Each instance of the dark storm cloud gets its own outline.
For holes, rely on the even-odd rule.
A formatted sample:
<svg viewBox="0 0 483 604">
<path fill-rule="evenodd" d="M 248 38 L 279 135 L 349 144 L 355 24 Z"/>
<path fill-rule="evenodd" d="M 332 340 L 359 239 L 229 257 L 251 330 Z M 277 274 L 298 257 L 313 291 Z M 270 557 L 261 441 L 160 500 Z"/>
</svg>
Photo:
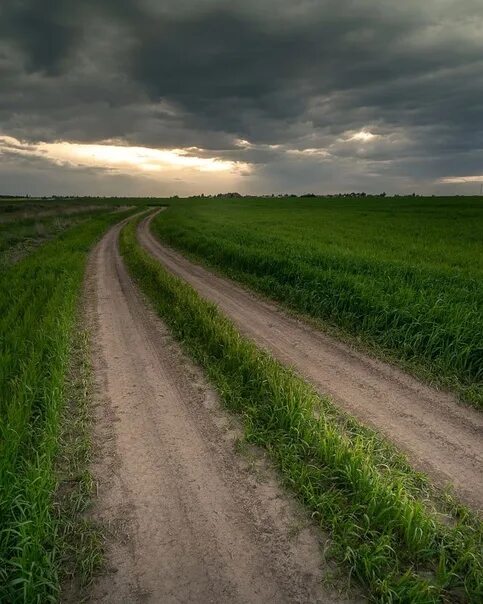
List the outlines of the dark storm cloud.
<svg viewBox="0 0 483 604">
<path fill-rule="evenodd" d="M 31 141 L 75 140 L 85 142 L 116 138 L 131 144 L 164 147 L 201 147 L 200 153 L 249 162 L 259 166 L 246 186 L 264 190 L 345 189 L 345 182 L 382 188 L 422 186 L 447 175 L 483 174 L 483 4 L 476 0 L 439 0 L 395 2 L 336 0 L 313 1 L 247 0 L 244 4 L 218 0 L 167 1 L 111 0 L 3 0 L 0 6 L 0 133 Z M 366 140 L 352 136 L 363 129 L 378 136 Z"/>
<path fill-rule="evenodd" d="M 25 68 L 31 71 L 41 70 L 52 75 L 58 73 L 69 51 L 78 40 L 81 30 L 76 22 L 76 16 L 75 3 L 61 0 L 4 0 L 0 8 L 0 33 L 15 46 L 19 47 L 24 54 L 26 61 Z"/>
</svg>

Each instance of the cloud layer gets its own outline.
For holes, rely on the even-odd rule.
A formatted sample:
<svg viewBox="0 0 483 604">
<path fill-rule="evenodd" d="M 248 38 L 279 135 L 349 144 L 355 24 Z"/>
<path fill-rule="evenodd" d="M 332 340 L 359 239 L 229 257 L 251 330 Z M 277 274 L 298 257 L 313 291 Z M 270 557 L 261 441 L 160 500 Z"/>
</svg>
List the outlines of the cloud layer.
<svg viewBox="0 0 483 604">
<path fill-rule="evenodd" d="M 473 192 L 483 169 L 483 4 L 478 0 L 437 0 L 394 2 L 342 0 L 305 0 L 295 3 L 282 0 L 246 0 L 243 4 L 219 0 L 123 0 L 82 0 L 4 0 L 0 6 L 0 135 L 16 139 L 19 145 L 47 145 L 55 143 L 146 148 L 223 162 L 245 168 L 202 177 L 194 164 L 174 173 L 138 174 L 123 166 L 51 160 L 47 154 L 24 156 L 0 146 L 0 192 L 20 193 L 77 192 L 96 193 L 94 189 L 121 195 L 129 181 L 129 193 L 182 194 L 238 188 L 241 192 L 366 190 L 375 191 Z"/>
</svg>

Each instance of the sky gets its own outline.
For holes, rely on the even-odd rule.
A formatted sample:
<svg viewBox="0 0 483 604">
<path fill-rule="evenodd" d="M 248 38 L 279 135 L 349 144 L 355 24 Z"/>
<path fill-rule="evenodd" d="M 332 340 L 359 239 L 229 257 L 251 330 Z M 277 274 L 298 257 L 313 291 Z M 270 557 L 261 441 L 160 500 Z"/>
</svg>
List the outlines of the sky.
<svg viewBox="0 0 483 604">
<path fill-rule="evenodd" d="M 0 0 L 0 194 L 146 195 L 161 196 L 238 191 L 242 194 L 368 192 L 443 194 L 478 194 L 483 183 L 483 0 L 473 0 L 225 0 Z"/>
</svg>

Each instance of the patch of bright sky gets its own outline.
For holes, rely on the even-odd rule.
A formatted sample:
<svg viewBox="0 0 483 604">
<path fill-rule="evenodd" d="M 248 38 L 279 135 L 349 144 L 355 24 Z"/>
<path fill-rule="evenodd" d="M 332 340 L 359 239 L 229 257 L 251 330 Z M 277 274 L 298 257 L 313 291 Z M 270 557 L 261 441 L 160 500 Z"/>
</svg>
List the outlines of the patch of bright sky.
<svg viewBox="0 0 483 604">
<path fill-rule="evenodd" d="M 445 184 L 456 184 L 476 182 L 477 183 L 483 183 L 483 175 L 470 175 L 468 176 L 455 176 L 443 177 L 438 181 Z"/>
<path fill-rule="evenodd" d="M 250 165 L 246 163 L 221 159 L 214 157 L 200 157 L 195 154 L 196 149 L 162 149 L 106 143 L 90 144 L 63 142 L 46 143 L 42 142 L 31 144 L 22 142 L 12 137 L 0 136 L 0 153 L 5 152 L 28 156 L 40 157 L 61 165 L 65 164 L 73 166 L 90 167 L 131 172 L 158 172 L 189 169 L 201 172 L 226 172 L 236 173 L 249 171 Z"/>
<path fill-rule="evenodd" d="M 367 142 L 377 137 L 378 136 L 365 129 L 362 130 L 354 133 L 345 140 L 354 140 L 358 141 Z"/>
</svg>

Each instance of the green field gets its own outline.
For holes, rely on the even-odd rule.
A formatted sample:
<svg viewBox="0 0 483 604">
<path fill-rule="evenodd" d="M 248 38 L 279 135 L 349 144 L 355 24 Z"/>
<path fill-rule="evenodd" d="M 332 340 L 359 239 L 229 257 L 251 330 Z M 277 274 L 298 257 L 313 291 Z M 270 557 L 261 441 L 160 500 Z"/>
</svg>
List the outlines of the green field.
<svg viewBox="0 0 483 604">
<path fill-rule="evenodd" d="M 50 234 L 52 240 L 45 242 L 13 264 L 0 266 L 0 555 L 0 602 L 42 602 L 57 601 L 60 587 L 61 562 L 65 554 L 62 534 L 67 530 L 65 523 L 72 520 L 56 513 L 55 496 L 60 478 L 56 467 L 60 450 L 61 418 L 71 385 L 66 376 L 72 362 L 72 354 L 79 346 L 81 334 L 74 331 L 87 254 L 109 225 L 121 219 L 123 214 L 105 210 L 86 217 L 81 223 Z M 21 243 L 26 226 L 24 222 L 10 224 L 10 231 L 17 234 L 14 245 Z"/>
<path fill-rule="evenodd" d="M 171 207 L 157 216 L 152 226 L 162 240 L 312 320 L 320 327 L 405 366 L 429 380 L 451 387 L 474 405 L 482 405 L 483 261 L 483 203 L 472 198 L 320 199 L 211 199 L 165 200 Z M 247 441 L 265 447 L 285 484 L 305 506 L 331 540 L 327 553 L 374 601 L 428 603 L 457 601 L 480 602 L 483 591 L 480 518 L 413 468 L 401 453 L 376 432 L 360 424 L 246 337 L 212 304 L 200 297 L 189 285 L 169 273 L 138 244 L 133 221 L 121 231 L 120 248 L 129 271 L 157 312 L 217 389 L 225 405 L 243 419 Z M 88 351 L 85 326 L 79 320 L 80 298 L 88 253 L 109 226 L 150 205 L 149 200 L 88 200 L 0 202 L 0 602 L 57 602 L 66 573 L 89 576 L 98 559 L 97 533 L 81 520 L 90 485 L 87 469 L 89 456 Z"/>
<path fill-rule="evenodd" d="M 162 240 L 285 305 L 320 322 L 322 327 L 335 329 L 337 334 L 355 340 L 386 358 L 391 358 L 431 381 L 454 388 L 465 399 L 478 406 L 483 405 L 483 244 L 483 202 L 477 198 L 337 198 L 289 199 L 201 199 L 170 201 L 170 210 L 159 215 L 155 222 L 155 231 Z"/>
<path fill-rule="evenodd" d="M 33 208 L 26 205 L 20 208 L 13 205 L 4 206 L 0 205 L 0 266 L 7 266 L 16 262 L 27 255 L 37 247 L 49 240 L 54 238 L 66 229 L 86 220 L 95 214 L 105 211 L 104 207 L 93 208 L 89 206 L 85 208 L 77 208 L 67 202 L 66 204 L 45 209 L 39 208 Z"/>
</svg>

